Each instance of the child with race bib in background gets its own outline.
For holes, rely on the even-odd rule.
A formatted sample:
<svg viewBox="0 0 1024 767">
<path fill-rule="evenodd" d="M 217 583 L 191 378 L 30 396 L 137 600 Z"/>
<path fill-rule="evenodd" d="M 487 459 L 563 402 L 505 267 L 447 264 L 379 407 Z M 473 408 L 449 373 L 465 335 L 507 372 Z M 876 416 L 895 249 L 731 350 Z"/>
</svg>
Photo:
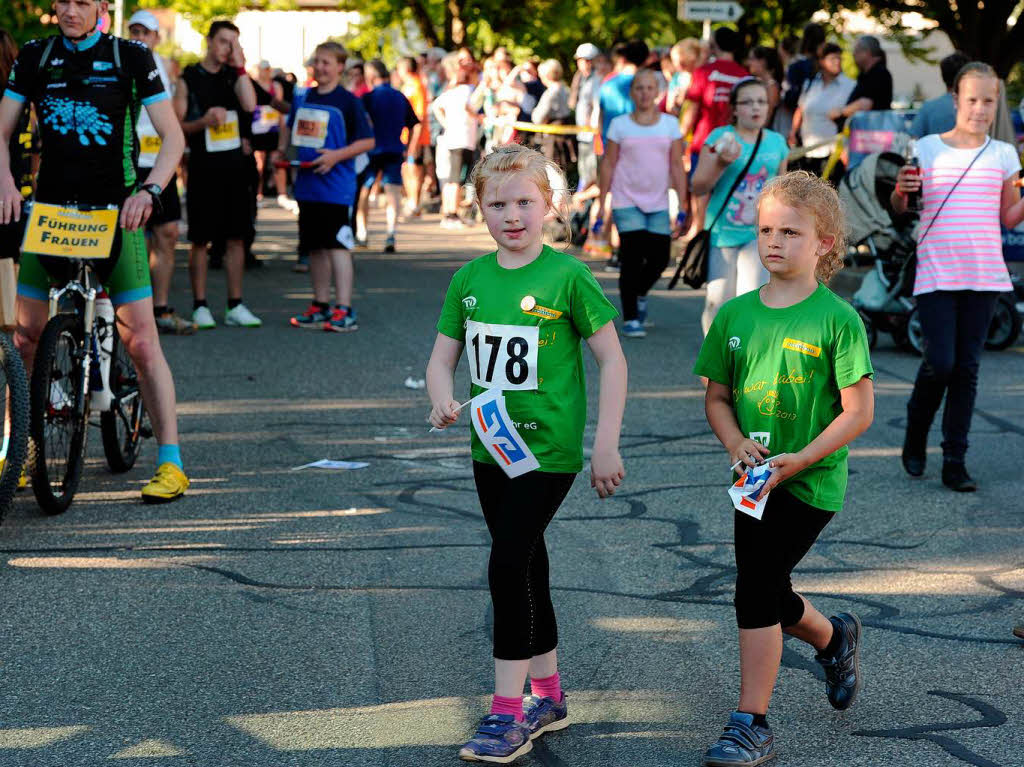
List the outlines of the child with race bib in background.
<svg viewBox="0 0 1024 767">
<path fill-rule="evenodd" d="M 508 455 L 533 455 L 539 467 L 513 478 L 495 460 L 476 429 L 472 437 L 473 472 L 482 511 L 492 540 L 488 571 L 494 618 L 495 693 L 490 711 L 458 754 L 463 760 L 508 763 L 531 750 L 534 737 L 568 726 L 566 697 L 562 692 L 556 659 L 557 627 L 550 595 L 547 552 L 543 533 L 583 467 L 582 441 L 586 420 L 586 391 L 581 343 L 585 338 L 600 367 L 599 415 L 591 462 L 591 485 L 602 499 L 613 494 L 625 475 L 618 448 L 628 369 L 612 321 L 617 314 L 585 263 L 553 249 L 543 243 L 543 221 L 565 198 L 566 180 L 556 166 L 536 151 L 515 144 L 499 147 L 476 165 L 470 178 L 497 251 L 472 260 L 454 275 L 444 301 L 425 379 L 432 405 L 429 422 L 440 430 L 458 421 L 459 406 L 454 397 L 453 375 L 465 346 L 472 380 L 472 396 L 503 394 L 511 432 L 494 453 L 509 463 Z M 466 415 L 482 422 L 482 413 L 469 404 Z M 524 702 L 523 687 L 529 674 L 532 694 Z M 499 416 L 488 435 L 502 428 Z"/>
<path fill-rule="evenodd" d="M 783 632 L 812 645 L 825 672 L 827 699 L 834 709 L 844 710 L 853 704 L 861 682 L 858 669 L 861 623 L 855 615 L 844 612 L 827 619 L 791 587 L 790 575 L 836 512 L 842 509 L 847 483 L 847 444 L 868 428 L 873 418 L 873 375 L 865 329 L 855 310 L 824 285 L 842 265 L 844 222 L 836 192 L 828 183 L 802 170 L 769 180 L 758 200 L 756 226 L 759 256 L 770 277 L 767 283 L 724 304 L 708 331 L 693 372 L 708 379 L 705 405 L 708 422 L 740 473 L 767 460 L 771 475 L 754 500 L 767 499 L 761 518 L 734 511 L 734 536 L 737 571 L 735 605 L 739 634 L 741 688 L 738 709 L 732 713 L 722 735 L 703 757 L 705 767 L 752 766 L 774 756 L 774 738 L 766 718 L 781 659 Z"/>
</svg>

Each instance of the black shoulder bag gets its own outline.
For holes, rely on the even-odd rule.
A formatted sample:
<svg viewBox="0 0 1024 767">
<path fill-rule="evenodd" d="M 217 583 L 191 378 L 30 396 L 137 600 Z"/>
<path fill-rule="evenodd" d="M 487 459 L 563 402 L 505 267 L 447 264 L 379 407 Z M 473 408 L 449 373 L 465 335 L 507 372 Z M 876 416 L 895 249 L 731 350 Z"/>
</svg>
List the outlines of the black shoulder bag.
<svg viewBox="0 0 1024 767">
<path fill-rule="evenodd" d="M 711 226 L 699 232 L 687 245 L 676 271 L 668 285 L 669 291 L 675 287 L 680 278 L 691 288 L 698 289 L 707 282 L 711 231 L 729 205 L 732 196 L 748 172 L 757 154 L 763 133 L 762 129 L 758 135 L 748 162 L 734 181 L 721 207 L 712 222 Z"/>
</svg>

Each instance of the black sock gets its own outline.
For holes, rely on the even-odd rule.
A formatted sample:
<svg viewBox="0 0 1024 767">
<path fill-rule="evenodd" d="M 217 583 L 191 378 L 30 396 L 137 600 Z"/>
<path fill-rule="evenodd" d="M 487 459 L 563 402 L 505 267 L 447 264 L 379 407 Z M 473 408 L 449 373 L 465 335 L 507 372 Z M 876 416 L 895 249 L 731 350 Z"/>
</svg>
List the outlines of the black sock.
<svg viewBox="0 0 1024 767">
<path fill-rule="evenodd" d="M 329 302 L 324 302 L 312 301 L 313 305 L 322 312 L 326 312 L 329 310 L 330 306 Z"/>
<path fill-rule="evenodd" d="M 738 713 L 748 714 L 753 717 L 753 725 L 762 727 L 771 729 L 770 728 L 765 714 L 758 714 L 751 712 L 738 711 Z"/>
<path fill-rule="evenodd" d="M 154 305 L 153 310 L 154 312 L 154 316 L 159 317 L 168 312 L 168 306 L 164 305 Z"/>
<path fill-rule="evenodd" d="M 242 303 L 242 298 L 229 298 L 227 301 L 227 306 L 228 310 L 233 309 Z"/>
<path fill-rule="evenodd" d="M 838 652 L 842 639 L 842 634 L 835 624 L 836 623 L 832 623 L 832 637 L 828 645 L 819 653 L 825 657 L 829 657 L 833 656 Z"/>
<path fill-rule="evenodd" d="M 193 309 L 195 310 L 201 307 L 208 307 L 208 303 L 206 299 L 195 299 L 193 302 Z"/>
</svg>

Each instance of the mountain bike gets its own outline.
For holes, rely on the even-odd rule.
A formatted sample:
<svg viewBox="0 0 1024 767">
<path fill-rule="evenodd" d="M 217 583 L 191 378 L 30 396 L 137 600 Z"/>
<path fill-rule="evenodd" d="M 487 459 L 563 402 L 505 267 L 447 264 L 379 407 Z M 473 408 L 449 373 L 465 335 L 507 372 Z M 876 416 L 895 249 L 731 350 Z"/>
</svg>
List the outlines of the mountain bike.
<svg viewBox="0 0 1024 767">
<path fill-rule="evenodd" d="M 0 405 L 3 409 L 3 435 L 0 444 L 0 522 L 11 507 L 25 463 L 27 451 L 29 423 L 29 388 L 21 358 L 6 334 L 0 331 Z"/>
<path fill-rule="evenodd" d="M 104 453 L 109 469 L 116 473 L 131 470 L 141 450 L 142 439 L 152 435 L 139 384 L 137 372 L 118 333 L 112 304 L 98 285 L 93 258 L 85 258 L 65 255 L 68 280 L 49 291 L 49 317 L 38 343 L 30 386 L 30 458 L 32 489 L 40 506 L 46 514 L 60 514 L 70 506 L 78 488 L 86 454 L 87 430 L 91 413 L 98 413 Z"/>
</svg>

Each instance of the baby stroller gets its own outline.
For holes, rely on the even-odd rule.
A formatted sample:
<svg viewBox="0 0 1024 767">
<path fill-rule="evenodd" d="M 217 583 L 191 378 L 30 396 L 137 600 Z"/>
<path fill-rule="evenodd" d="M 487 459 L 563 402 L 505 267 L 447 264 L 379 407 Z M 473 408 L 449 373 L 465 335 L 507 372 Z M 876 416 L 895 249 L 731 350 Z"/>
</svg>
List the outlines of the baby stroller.
<svg viewBox="0 0 1024 767">
<path fill-rule="evenodd" d="M 849 246 L 847 261 L 853 264 L 869 263 L 872 267 L 864 276 L 851 301 L 864 322 L 870 347 L 874 348 L 879 332 L 889 332 L 897 345 L 919 355 L 923 348 L 923 337 L 912 293 L 916 260 L 916 214 L 895 215 L 889 204 L 899 168 L 905 164 L 904 156 L 895 152 L 883 152 L 869 155 L 841 179 L 838 190 L 846 214 Z M 1004 349 L 1015 343 L 1020 333 L 1022 321 L 1015 304 L 1024 299 L 1024 285 L 1015 275 L 1011 275 L 1015 292 L 1000 294 L 985 348 Z"/>
</svg>

